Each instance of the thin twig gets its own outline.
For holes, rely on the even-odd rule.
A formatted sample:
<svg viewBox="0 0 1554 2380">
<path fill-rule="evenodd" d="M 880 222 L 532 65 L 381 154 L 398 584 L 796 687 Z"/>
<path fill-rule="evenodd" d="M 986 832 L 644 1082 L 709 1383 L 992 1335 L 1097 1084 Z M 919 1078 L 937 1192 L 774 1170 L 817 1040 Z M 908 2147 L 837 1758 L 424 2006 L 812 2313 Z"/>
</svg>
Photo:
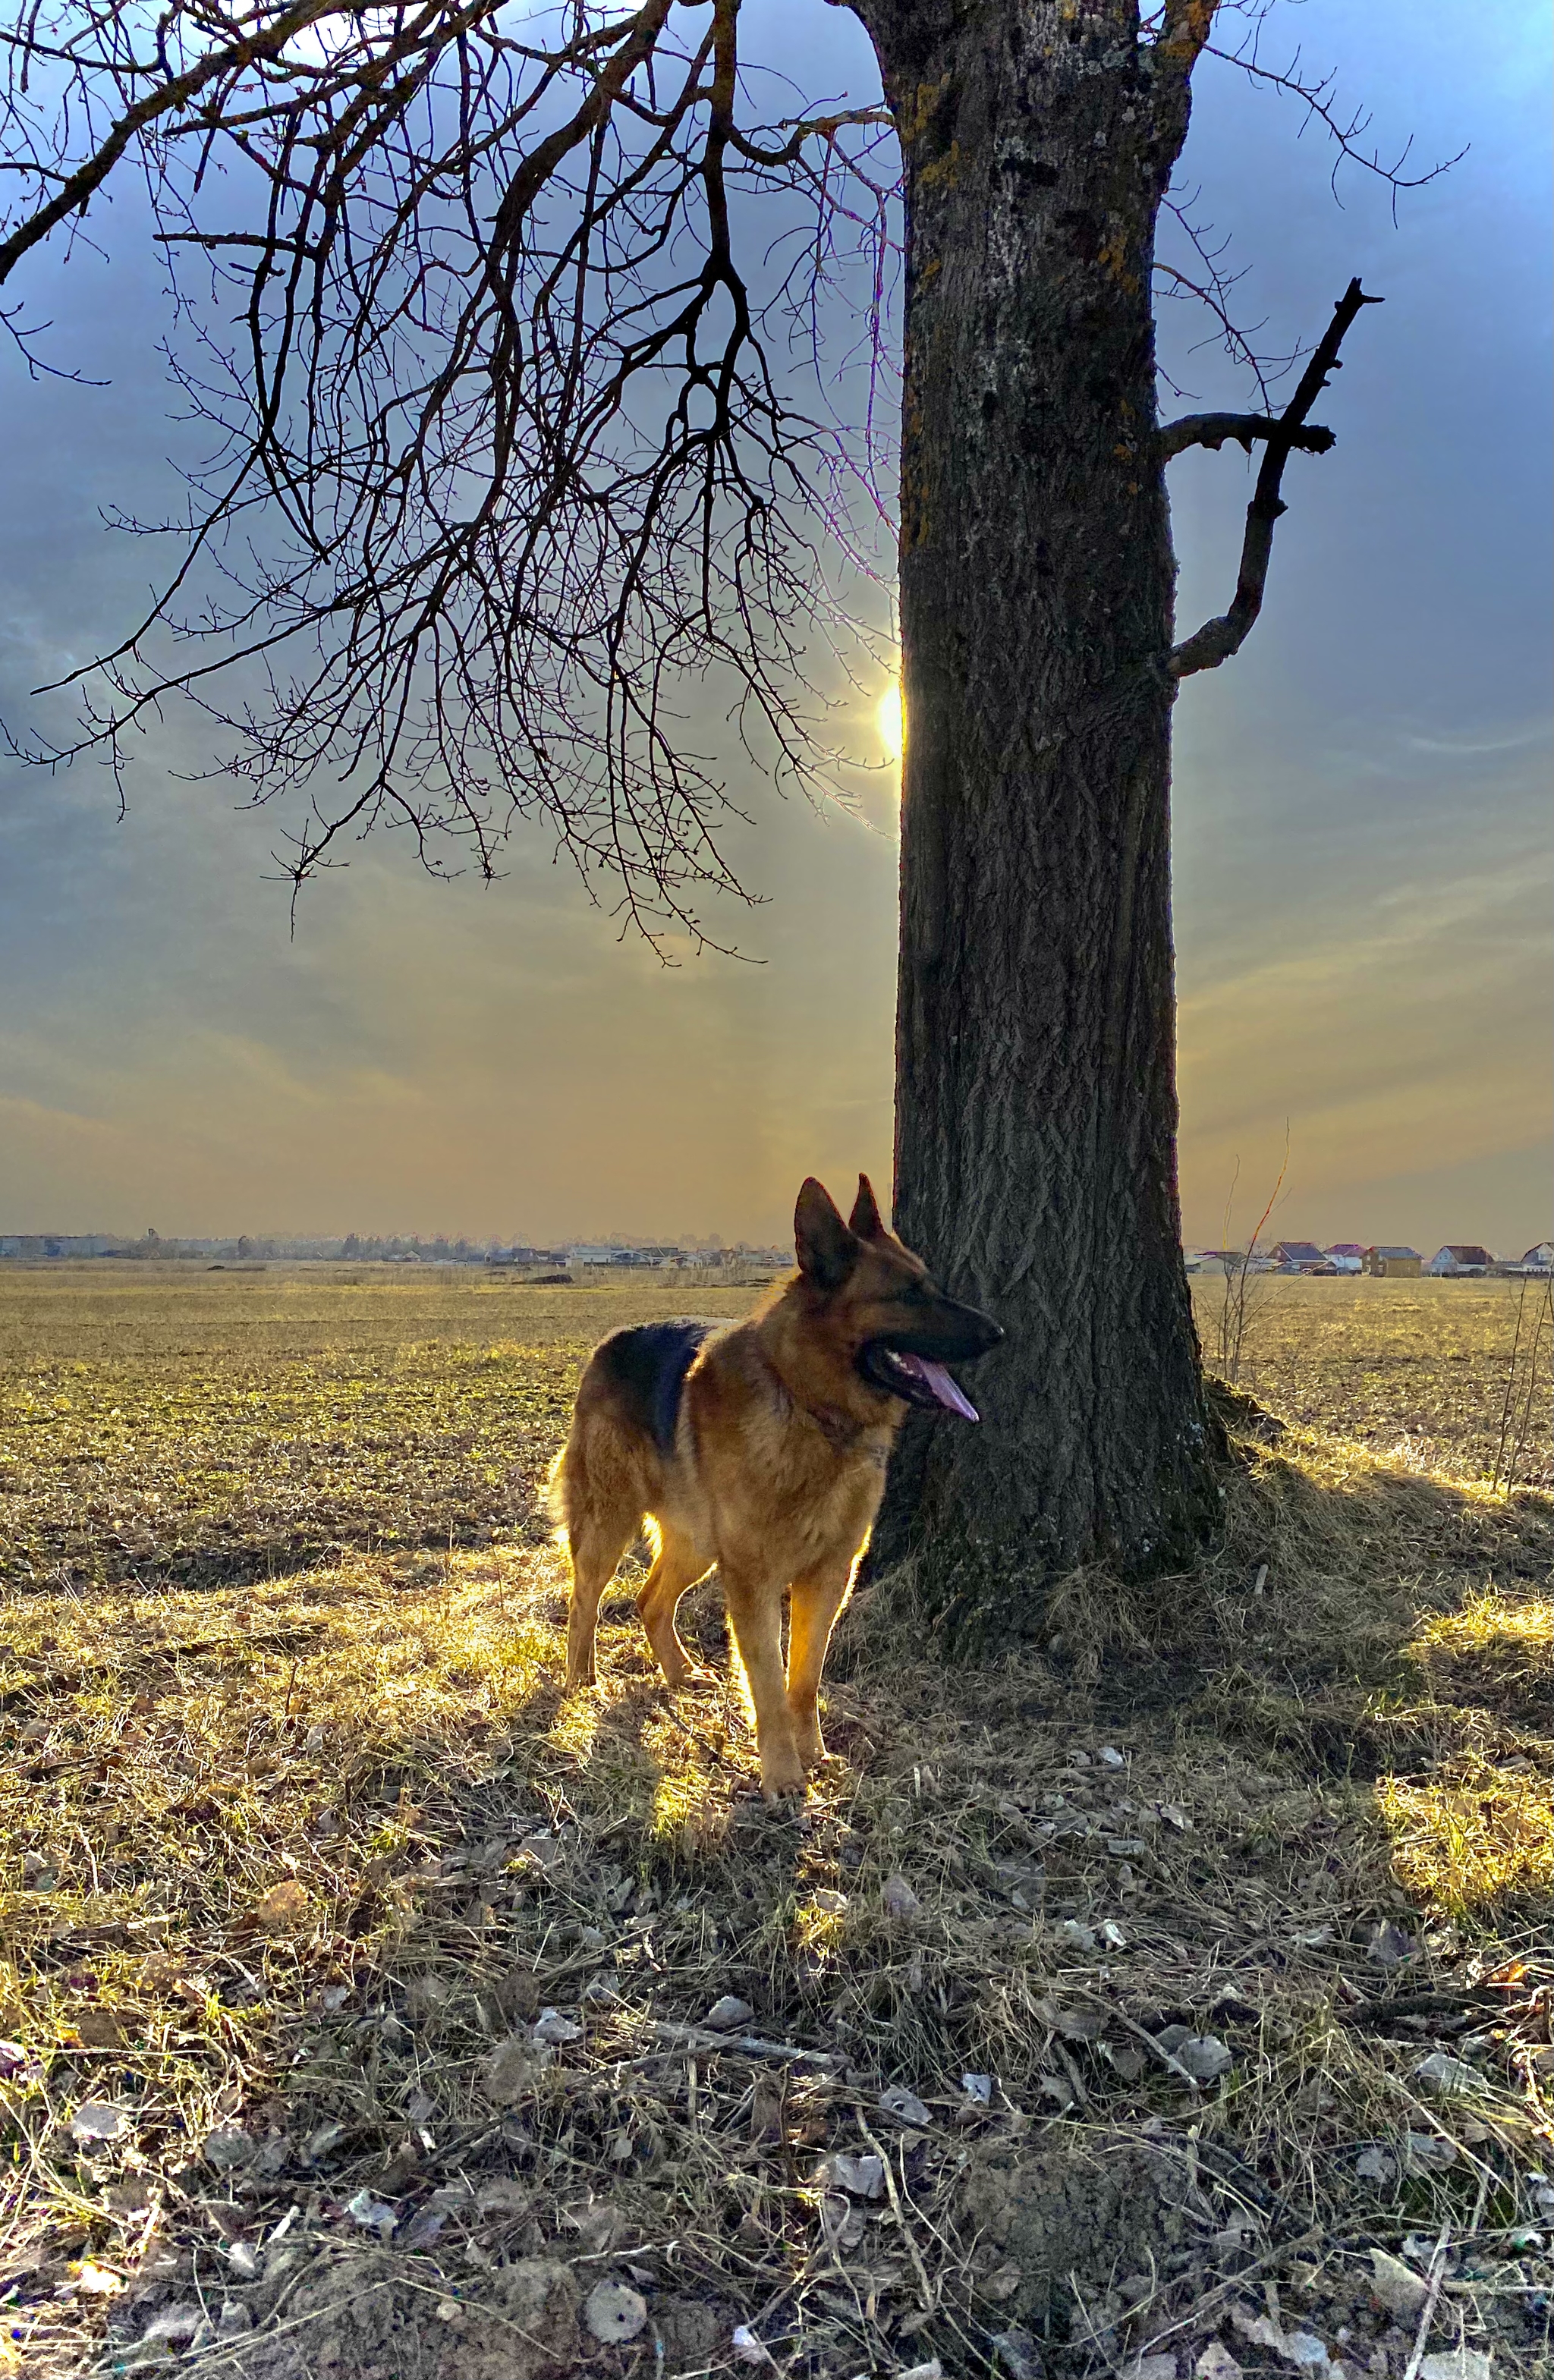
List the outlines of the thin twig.
<svg viewBox="0 0 1554 2380">
<path fill-rule="evenodd" d="M 1064 2070 L 1074 2093 L 1075 2103 L 1083 2112 L 1088 2109 L 1088 2097 L 1076 2062 L 1062 2039 L 1054 2034 L 1051 2046 Z"/>
<path fill-rule="evenodd" d="M 1410 2358 L 1402 2380 L 1417 2380 L 1441 2290 L 1446 2255 L 1451 2235 L 1450 2221 L 1443 2223 L 1428 2269 L 1426 2299 Z"/>
<path fill-rule="evenodd" d="M 1506 1470 L 1506 1493 L 1516 1484 L 1516 1475 L 1521 1469 L 1521 1455 L 1533 1425 L 1533 1402 L 1537 1395 L 1537 1352 L 1542 1346 L 1542 1328 L 1546 1321 L 1554 1327 L 1554 1281 L 1549 1281 L 1533 1326 L 1533 1342 L 1528 1349 L 1528 1391 L 1521 1410 L 1521 1419 L 1516 1427 L 1516 1445 L 1512 1446 L 1512 1463 Z"/>
<path fill-rule="evenodd" d="M 1512 1413 L 1514 1403 L 1519 1354 L 1529 1281 L 1524 1278 L 1518 1301 L 1515 1328 L 1508 1369 L 1491 1488 L 1499 1488 Z"/>
<path fill-rule="evenodd" d="M 652 2035 L 668 2049 L 700 2054 L 725 2053 L 755 2059 L 774 2058 L 812 2065 L 823 2070 L 834 2070 L 845 2065 L 845 2057 L 782 2042 L 774 2042 L 752 2035 L 723 2034 L 705 2028 L 658 2020 L 651 2027 Z"/>
<path fill-rule="evenodd" d="M 1198 2080 L 1153 2035 L 1123 2010 L 1080 1981 L 1075 1987 L 1103 2009 L 1150 2050 L 1152 2054 L 1196 2094 L 1201 2089 Z"/>
<path fill-rule="evenodd" d="M 933 2312 L 936 2301 L 925 2265 L 904 2214 L 890 2160 L 870 2129 L 866 2119 L 860 2113 L 857 2119 L 859 2130 L 873 2154 L 880 2159 L 887 2192 L 893 2216 L 915 2269 L 925 2311 Z"/>
</svg>

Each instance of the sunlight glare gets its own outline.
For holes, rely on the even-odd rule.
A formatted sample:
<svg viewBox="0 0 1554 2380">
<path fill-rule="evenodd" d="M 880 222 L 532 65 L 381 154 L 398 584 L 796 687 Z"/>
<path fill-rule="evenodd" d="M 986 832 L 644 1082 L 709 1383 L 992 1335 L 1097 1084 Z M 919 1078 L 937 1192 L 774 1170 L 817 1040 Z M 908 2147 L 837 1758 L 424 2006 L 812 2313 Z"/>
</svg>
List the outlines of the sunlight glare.
<svg viewBox="0 0 1554 2380">
<path fill-rule="evenodd" d="M 902 692 L 899 681 L 892 681 L 880 698 L 876 713 L 878 731 L 889 759 L 899 762 L 903 757 L 904 746 L 904 725 Z"/>
</svg>

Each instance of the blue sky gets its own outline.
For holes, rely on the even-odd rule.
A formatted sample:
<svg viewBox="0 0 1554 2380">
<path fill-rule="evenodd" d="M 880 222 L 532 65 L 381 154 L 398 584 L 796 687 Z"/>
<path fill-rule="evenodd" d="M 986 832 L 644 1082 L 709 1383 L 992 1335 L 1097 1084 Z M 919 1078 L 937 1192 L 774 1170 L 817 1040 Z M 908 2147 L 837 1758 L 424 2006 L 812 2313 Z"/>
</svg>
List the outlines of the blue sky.
<svg viewBox="0 0 1554 2380">
<path fill-rule="evenodd" d="M 1284 341 L 1315 335 L 1352 272 L 1387 299 L 1357 323 L 1323 413 L 1340 435 L 1331 455 L 1293 460 L 1265 614 L 1238 661 L 1186 686 L 1177 713 L 1175 808 L 1184 1221 L 1190 1240 L 1216 1240 L 1234 1165 L 1250 1197 L 1273 1181 L 1290 1124 L 1289 1232 L 1317 1237 L 1524 1245 L 1549 1231 L 1554 835 L 1549 797 L 1548 9 L 1513 0 L 1464 22 L 1444 0 L 1311 0 L 1275 18 L 1271 37 L 1336 68 L 1342 91 L 1372 104 L 1382 142 L 1413 135 L 1419 157 L 1469 148 L 1446 179 L 1399 202 L 1350 173 L 1334 202 L 1324 148 L 1292 109 L 1206 61 L 1188 158 L 1208 214 L 1233 236 L 1246 311 Z M 204 757 L 181 725 L 138 769 L 125 821 L 99 769 L 51 780 L 0 764 L 0 1229 L 364 1230 L 781 1234 L 803 1172 L 888 1179 L 895 869 L 892 775 L 877 767 L 855 816 L 764 797 L 737 857 L 765 905 L 731 922 L 747 961 L 703 955 L 667 972 L 594 909 L 536 838 L 518 844 L 500 884 L 428 882 L 393 843 L 368 845 L 303 901 L 294 939 L 268 821 L 235 812 L 222 785 L 181 781 Z M 28 688 L 121 626 L 150 576 L 144 550 L 103 529 L 101 510 L 175 502 L 159 274 L 127 200 L 96 225 L 103 253 L 42 257 L 24 296 L 103 387 L 31 384 L 6 361 L 0 479 L 0 710 L 25 725 Z M 1248 472 L 1231 449 L 1172 465 L 1184 628 L 1223 605 L 1233 577 Z M 1239 395 L 1195 323 L 1168 309 L 1165 350 L 1197 402 Z M 866 69 L 845 15 L 808 3 L 819 79 L 863 95 Z M 859 758 L 882 760 L 870 700 L 843 714 Z"/>
</svg>

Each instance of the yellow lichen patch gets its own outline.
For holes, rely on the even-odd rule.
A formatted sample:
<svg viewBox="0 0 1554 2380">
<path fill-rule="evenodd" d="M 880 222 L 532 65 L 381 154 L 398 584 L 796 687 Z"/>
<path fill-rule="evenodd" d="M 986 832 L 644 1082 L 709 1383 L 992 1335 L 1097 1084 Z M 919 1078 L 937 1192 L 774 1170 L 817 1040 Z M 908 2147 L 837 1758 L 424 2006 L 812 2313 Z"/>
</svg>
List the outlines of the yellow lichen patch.
<svg viewBox="0 0 1554 2380">
<path fill-rule="evenodd" d="M 940 189 L 953 188 L 961 176 L 964 162 L 963 152 L 958 141 L 953 141 L 947 150 L 939 157 L 919 166 L 916 179 L 918 195 Z"/>
<path fill-rule="evenodd" d="M 1104 270 L 1125 290 L 1131 294 L 1136 292 L 1140 285 L 1138 275 L 1128 268 L 1128 239 L 1124 230 L 1117 227 L 1098 252 L 1098 261 Z"/>
<path fill-rule="evenodd" d="M 904 149 L 908 150 L 921 137 L 943 101 L 949 87 L 949 78 L 946 76 L 917 84 L 909 102 L 903 104 L 898 116 L 898 132 Z"/>
</svg>

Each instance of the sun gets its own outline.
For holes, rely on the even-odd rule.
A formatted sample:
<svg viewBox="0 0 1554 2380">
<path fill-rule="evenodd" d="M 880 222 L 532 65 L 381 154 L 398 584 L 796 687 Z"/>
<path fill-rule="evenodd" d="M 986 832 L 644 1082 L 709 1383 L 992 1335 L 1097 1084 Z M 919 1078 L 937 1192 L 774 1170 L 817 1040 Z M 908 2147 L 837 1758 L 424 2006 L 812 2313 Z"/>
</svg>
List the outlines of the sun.
<svg viewBox="0 0 1554 2380">
<path fill-rule="evenodd" d="M 876 713 L 877 728 L 888 759 L 900 762 L 904 749 L 904 724 L 902 691 L 899 681 L 892 681 L 880 698 Z"/>
</svg>

